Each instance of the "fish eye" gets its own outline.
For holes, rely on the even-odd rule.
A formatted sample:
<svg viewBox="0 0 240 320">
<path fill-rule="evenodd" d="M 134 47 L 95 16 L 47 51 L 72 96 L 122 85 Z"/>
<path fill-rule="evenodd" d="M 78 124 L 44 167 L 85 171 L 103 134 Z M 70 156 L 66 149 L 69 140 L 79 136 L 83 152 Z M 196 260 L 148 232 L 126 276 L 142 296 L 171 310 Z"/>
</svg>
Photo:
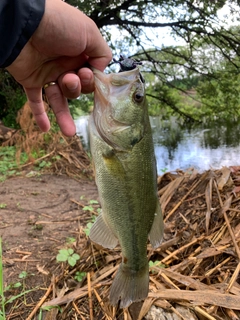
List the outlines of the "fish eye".
<svg viewBox="0 0 240 320">
<path fill-rule="evenodd" d="M 142 102 L 144 98 L 144 95 L 139 92 L 135 92 L 133 96 L 134 100 L 137 102 Z"/>
</svg>

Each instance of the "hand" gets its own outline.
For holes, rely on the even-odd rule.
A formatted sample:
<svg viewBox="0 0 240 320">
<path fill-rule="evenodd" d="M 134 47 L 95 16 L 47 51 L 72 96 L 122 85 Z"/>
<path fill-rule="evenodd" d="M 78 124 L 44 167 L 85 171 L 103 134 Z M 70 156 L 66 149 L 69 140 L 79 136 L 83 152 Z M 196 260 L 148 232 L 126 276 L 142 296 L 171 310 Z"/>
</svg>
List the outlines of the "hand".
<svg viewBox="0 0 240 320">
<path fill-rule="evenodd" d="M 48 131 L 50 127 L 50 122 L 45 112 L 42 97 L 42 87 L 47 83 L 52 81 L 57 82 L 57 85 L 47 87 L 45 92 L 51 106 L 56 116 L 58 124 L 65 135 L 70 136 L 75 135 L 75 126 L 68 107 L 67 98 L 77 98 L 81 92 L 88 93 L 94 91 L 94 79 L 92 71 L 87 68 L 82 68 L 86 62 L 95 68 L 103 71 L 112 58 L 111 51 L 93 21 L 77 9 L 67 4 L 60 0 L 46 0 L 45 12 L 38 28 L 16 59 L 7 69 L 24 88 L 32 111 L 38 125 L 42 131 Z"/>
</svg>

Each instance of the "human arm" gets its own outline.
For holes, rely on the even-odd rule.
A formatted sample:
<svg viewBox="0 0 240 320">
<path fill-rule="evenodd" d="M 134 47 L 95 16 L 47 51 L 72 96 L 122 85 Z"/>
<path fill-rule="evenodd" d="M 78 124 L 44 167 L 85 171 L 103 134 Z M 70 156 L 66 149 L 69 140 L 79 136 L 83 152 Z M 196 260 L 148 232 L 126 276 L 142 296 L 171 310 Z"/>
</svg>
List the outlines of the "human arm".
<svg viewBox="0 0 240 320">
<path fill-rule="evenodd" d="M 31 108 L 37 123 L 43 131 L 47 131 L 50 126 L 49 121 L 45 112 L 42 99 L 42 87 L 47 83 L 51 81 L 57 81 L 58 85 L 53 86 L 46 88 L 46 94 L 54 112 L 63 133 L 70 136 L 75 133 L 75 127 L 68 108 L 67 98 L 76 98 L 82 92 L 90 92 L 94 90 L 94 78 L 91 70 L 87 68 L 82 68 L 86 62 L 99 70 L 103 71 L 111 59 L 111 51 L 102 37 L 98 29 L 93 21 L 77 9 L 59 0 L 46 0 L 45 11 L 38 27 L 15 60 L 6 68 L 24 88 Z"/>
<path fill-rule="evenodd" d="M 45 0 L 38 1 L 20 0 L 1 0 L 0 3 L 0 67 L 3 68 L 9 66 L 16 58 L 19 54 L 22 49 L 37 28 L 43 16 L 45 8 Z"/>
</svg>

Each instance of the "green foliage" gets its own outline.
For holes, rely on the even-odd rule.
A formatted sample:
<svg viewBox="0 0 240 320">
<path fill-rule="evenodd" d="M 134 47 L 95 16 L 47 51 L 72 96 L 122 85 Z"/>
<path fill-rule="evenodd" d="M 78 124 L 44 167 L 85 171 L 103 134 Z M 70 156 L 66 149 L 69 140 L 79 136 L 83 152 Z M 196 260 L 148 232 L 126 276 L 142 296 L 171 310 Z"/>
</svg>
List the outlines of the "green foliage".
<svg viewBox="0 0 240 320">
<path fill-rule="evenodd" d="M 21 279 L 25 279 L 27 277 L 28 273 L 26 271 L 22 271 L 19 275 L 20 280 Z"/>
<path fill-rule="evenodd" d="M 96 200 L 89 200 L 89 204 L 98 204 L 100 203 Z"/>
<path fill-rule="evenodd" d="M 23 89 L 22 88 L 6 70 L 0 69 L 0 120 L 2 120 L 6 127 L 19 128 L 19 126 L 16 122 L 16 117 L 17 113 L 27 100 Z"/>
<path fill-rule="evenodd" d="M 90 231 L 90 230 L 94 222 L 88 222 L 86 228 L 85 227 L 84 231 L 87 237 L 88 235 L 89 237 Z"/>
<path fill-rule="evenodd" d="M 82 210 L 92 212 L 90 213 L 96 214 L 96 210 L 95 212 L 93 205 L 97 205 L 100 203 L 96 200 L 89 200 L 88 205 L 87 205 L 82 208 Z M 96 220 L 96 215 L 92 215 L 92 216 L 90 220 L 87 224 L 86 229 L 85 227 L 84 231 L 87 237 L 90 233 L 90 230 L 92 226 Z M 99 207 L 97 210 L 98 215 L 99 213 L 100 215 L 101 210 Z M 83 196 L 80 197 L 83 198 Z"/>
<path fill-rule="evenodd" d="M 157 272 L 153 269 L 152 268 L 152 267 L 165 268 L 167 267 L 159 261 L 158 260 L 154 261 L 150 260 L 149 263 L 150 272 L 155 273 Z"/>
<path fill-rule="evenodd" d="M 166 266 L 159 261 L 158 260 L 154 261 L 150 260 L 149 262 L 149 266 L 150 268 L 156 266 L 157 266 L 161 268 L 165 268 Z"/>
<path fill-rule="evenodd" d="M 62 312 L 62 308 L 60 306 L 56 305 L 57 306 L 45 306 L 40 308 L 39 317 L 38 315 L 38 320 L 43 320 L 42 316 L 42 312 L 45 311 L 51 311 L 53 309 L 59 309 L 57 310 L 61 313 Z"/>
<path fill-rule="evenodd" d="M 94 212 L 94 207 L 91 205 L 98 204 L 99 204 L 97 200 L 91 200 L 87 203 L 89 204 L 85 206 L 81 209 L 84 211 L 87 211 L 95 213 Z M 100 209 L 98 208 L 97 210 L 99 214 Z"/>
<path fill-rule="evenodd" d="M 38 162 L 38 164 L 37 164 L 40 169 L 45 168 L 47 168 L 51 166 L 52 164 L 52 162 L 51 161 L 47 161 L 43 160 L 43 161 Z"/>
<path fill-rule="evenodd" d="M 229 119 L 236 120 L 240 118 L 240 74 L 232 72 L 231 75 L 231 79 L 228 72 L 218 70 L 220 71 L 213 73 L 214 77 L 209 80 L 201 81 L 197 88 L 197 92 L 202 103 L 205 107 L 203 111 L 205 116 L 208 116 L 208 119 L 213 120 L 220 118 L 225 119 Z"/>
<path fill-rule="evenodd" d="M 85 206 L 81 209 L 84 211 L 94 211 L 94 208 L 90 205 L 86 205 L 88 206 Z"/>
<path fill-rule="evenodd" d="M 88 222 L 86 228 L 85 227 L 84 231 L 87 237 L 88 235 L 89 237 L 90 231 L 90 230 L 92 226 L 96 220 L 96 216 L 92 216 L 91 220 Z"/>
<path fill-rule="evenodd" d="M 3 262 L 2 255 L 2 240 L 0 236 L 0 300 L 0 320 L 4 320 L 6 319 L 5 306 L 12 303 L 28 293 L 29 293 L 36 289 L 24 290 L 19 293 L 19 294 L 11 296 L 10 298 L 6 299 L 5 296 L 5 292 L 9 291 L 10 289 L 15 288 L 13 289 L 19 288 L 22 286 L 21 282 L 16 282 L 18 283 L 11 284 L 4 288 L 3 279 L 3 265 L 2 260 Z M 26 271 L 22 271 L 19 275 L 20 280 L 21 279 L 25 279 L 28 275 Z"/>
<path fill-rule="evenodd" d="M 218 118 L 225 119 L 230 117 L 239 118 L 239 76 L 239 63 L 237 57 L 239 57 L 240 29 L 239 23 L 240 9 L 240 2 L 236 0 L 226 1 L 213 1 L 157 0 L 147 1 L 143 0 L 99 1 L 67 0 L 66 2 L 76 7 L 93 19 L 112 49 L 114 58 L 118 58 L 120 54 L 133 57 L 143 62 L 142 68 L 146 84 L 150 114 L 155 115 L 162 115 L 162 119 L 169 119 L 173 114 L 188 120 L 197 120 Z M 4 113 L 0 117 L 6 120 L 5 125 L 13 126 L 17 110 L 22 106 L 25 98 L 22 88 L 12 79 L 6 71 L 2 70 L 0 74 L 0 108 Z M 80 98 L 69 102 L 71 113 L 75 118 L 84 113 L 88 113 L 93 105 L 93 95 L 81 95 Z M 223 9 L 226 4 L 229 8 L 223 16 L 219 10 Z M 111 70 L 116 70 L 116 66 L 111 66 Z"/>
<path fill-rule="evenodd" d="M 0 183 L 6 179 L 11 176 L 21 174 L 20 170 L 22 165 L 26 164 L 29 160 L 29 156 L 25 152 L 21 152 L 20 158 L 16 156 L 17 152 L 17 148 L 14 146 L 0 147 Z M 33 150 L 31 153 L 31 158 L 36 159 L 34 165 L 36 170 L 30 172 L 25 176 L 30 177 L 36 174 L 37 176 L 36 171 L 41 171 L 43 169 L 49 168 L 52 164 L 60 158 L 60 156 L 54 156 L 48 159 L 50 160 L 38 160 L 39 157 L 43 157 L 46 153 L 46 150 L 39 149 L 37 152 Z"/>
<path fill-rule="evenodd" d="M 19 165 L 26 163 L 27 159 L 27 155 L 24 153 L 22 153 L 20 159 L 20 163 L 18 164 L 16 160 L 16 147 L 12 146 L 10 147 L 0 147 L 0 182 L 5 180 L 8 177 L 13 175 L 17 173 L 17 168 L 18 170 Z"/>
<path fill-rule="evenodd" d="M 66 242 L 67 244 L 71 244 L 77 241 L 76 240 L 76 239 L 72 237 L 68 237 L 67 239 L 66 237 Z"/>
<path fill-rule="evenodd" d="M 71 267 L 75 266 L 76 262 L 80 259 L 80 256 L 77 254 L 73 252 L 75 251 L 71 248 L 67 248 L 69 249 L 60 249 L 58 254 L 57 257 L 57 261 L 60 262 L 68 262 L 68 263 Z"/>
<path fill-rule="evenodd" d="M 72 100 L 69 102 L 69 106 L 71 114 L 74 119 L 76 119 L 81 116 L 89 113 L 93 107 L 93 96 L 92 94 L 89 94 L 85 95 L 81 95 L 78 99 Z"/>
<path fill-rule="evenodd" d="M 78 271 L 75 273 L 74 279 L 78 281 L 79 282 L 81 282 L 84 278 L 86 276 L 86 272 L 82 272 Z"/>
<path fill-rule="evenodd" d="M 15 301 L 16 300 L 17 300 L 21 297 L 27 294 L 28 293 L 29 293 L 35 290 L 35 288 L 33 289 L 23 291 L 18 294 L 14 296 L 13 296 L 7 300 L 5 301 L 5 305 L 8 304 L 9 304 Z"/>
<path fill-rule="evenodd" d="M 163 52 L 154 53 L 150 52 L 154 59 L 167 60 L 172 62 L 166 68 L 168 79 L 165 78 L 164 70 L 161 70 L 161 79 L 155 74 L 148 73 L 145 67 L 144 74 L 146 82 L 146 91 L 148 99 L 149 111 L 150 115 L 159 115 L 164 119 L 168 119 L 173 115 L 183 116 L 185 119 L 201 121 L 203 120 L 208 121 L 222 119 L 226 120 L 230 118 L 236 120 L 240 118 L 240 103 L 239 82 L 240 78 L 238 69 L 240 66 L 240 61 L 238 57 L 231 58 L 231 61 L 222 59 L 217 60 L 213 65 L 212 60 L 217 53 L 212 47 L 207 47 L 205 43 L 205 51 L 208 52 L 208 57 L 199 55 L 199 61 L 203 60 L 208 68 L 208 73 L 204 76 L 195 72 L 185 70 L 183 74 L 176 69 L 176 64 L 183 64 L 182 57 L 185 53 L 186 47 L 178 47 L 178 52 L 181 52 L 181 57 L 178 59 L 174 56 L 172 48 L 169 48 Z"/>
<path fill-rule="evenodd" d="M 24 152 L 21 153 L 19 161 L 17 161 L 16 156 L 16 154 L 17 150 L 15 146 L 1 147 L 0 145 L 0 182 L 13 175 L 19 174 L 18 173 L 18 171 L 20 167 L 26 163 L 27 163 L 28 159 L 28 155 Z M 42 160 L 41 161 L 37 161 L 35 165 L 36 169 L 42 169 L 50 167 L 52 165 L 52 161 L 48 161 Z M 33 151 L 31 155 L 34 158 L 38 158 L 39 154 L 41 156 L 45 154 L 45 150 L 39 150 L 39 152 L 37 153 Z M 50 159 L 54 161 L 58 159 L 52 158 L 53 159 Z"/>
</svg>

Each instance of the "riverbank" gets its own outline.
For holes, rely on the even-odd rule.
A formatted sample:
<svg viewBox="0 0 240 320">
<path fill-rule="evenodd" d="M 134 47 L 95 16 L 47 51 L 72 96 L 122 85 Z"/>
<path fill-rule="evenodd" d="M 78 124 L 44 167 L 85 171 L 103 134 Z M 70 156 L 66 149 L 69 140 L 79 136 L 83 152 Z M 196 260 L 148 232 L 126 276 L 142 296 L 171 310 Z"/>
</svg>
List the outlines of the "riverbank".
<svg viewBox="0 0 240 320">
<path fill-rule="evenodd" d="M 240 239 L 240 200 L 239 193 L 240 167 L 231 167 L 213 171 L 207 171 L 201 174 L 192 169 L 186 171 L 168 172 L 158 178 L 159 194 L 165 219 L 165 230 L 163 244 L 154 251 L 149 244 L 148 251 L 150 270 L 150 284 L 149 297 L 141 304 L 134 304 L 127 310 L 112 309 L 108 301 L 109 288 L 120 261 L 120 247 L 113 250 L 103 249 L 90 243 L 87 236 L 91 223 L 99 208 L 98 195 L 94 182 L 88 178 L 75 179 L 64 174 L 41 174 L 30 177 L 13 177 L 1 183 L 0 204 L 0 231 L 3 241 L 3 254 L 5 297 L 10 302 L 6 304 L 7 319 L 35 319 L 35 315 L 43 315 L 37 319 L 138 319 L 136 314 L 140 312 L 139 319 L 161 319 L 160 313 L 164 314 L 165 319 L 171 319 L 174 313 L 176 319 L 238 319 L 240 315 L 239 243 Z M 67 262 L 58 262 L 59 249 L 71 249 L 80 256 L 73 267 Z M 49 309 L 51 305 L 57 305 L 57 308 Z M 44 312 L 41 306 L 46 307 Z"/>
</svg>

